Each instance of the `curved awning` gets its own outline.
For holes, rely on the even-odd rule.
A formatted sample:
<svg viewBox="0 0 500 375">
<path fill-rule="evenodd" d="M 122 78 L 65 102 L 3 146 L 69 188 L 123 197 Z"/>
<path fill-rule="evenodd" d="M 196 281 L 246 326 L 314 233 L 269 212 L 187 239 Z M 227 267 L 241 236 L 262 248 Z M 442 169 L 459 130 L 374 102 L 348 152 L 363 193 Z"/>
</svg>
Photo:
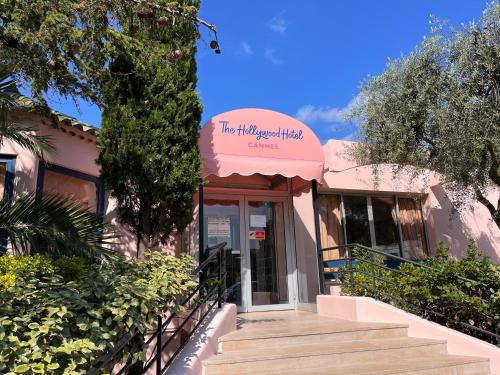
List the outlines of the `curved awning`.
<svg viewBox="0 0 500 375">
<path fill-rule="evenodd" d="M 247 176 L 257 173 L 265 175 L 274 175 L 279 174 L 286 177 L 293 177 L 298 176 L 306 180 L 316 180 L 321 181 L 324 164 L 324 158 L 321 143 L 311 129 L 299 121 L 282 113 L 261 109 L 239 109 L 218 115 L 209 120 L 201 130 L 199 144 L 202 161 L 202 176 L 206 177 L 210 175 L 225 177 L 235 173 L 241 175 Z"/>
</svg>

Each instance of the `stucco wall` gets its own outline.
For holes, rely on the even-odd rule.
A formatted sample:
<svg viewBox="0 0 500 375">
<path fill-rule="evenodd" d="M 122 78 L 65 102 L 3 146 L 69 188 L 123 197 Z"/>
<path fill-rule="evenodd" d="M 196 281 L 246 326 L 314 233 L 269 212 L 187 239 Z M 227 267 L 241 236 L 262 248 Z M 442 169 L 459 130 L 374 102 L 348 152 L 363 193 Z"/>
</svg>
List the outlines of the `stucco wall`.
<svg viewBox="0 0 500 375">
<path fill-rule="evenodd" d="M 469 238 L 474 239 L 480 248 L 496 262 L 500 264 L 500 231 L 492 221 L 487 209 L 478 202 L 471 202 L 470 206 L 459 212 L 455 212 L 446 191 L 439 183 L 438 177 L 432 173 L 423 174 L 416 177 L 403 174 L 395 174 L 392 165 L 381 165 L 375 179 L 372 166 L 357 166 L 349 155 L 349 150 L 353 142 L 330 140 L 323 147 L 325 158 L 325 173 L 320 189 L 337 191 L 366 193 L 383 192 L 398 194 L 421 194 L 423 198 L 423 209 L 430 248 L 434 249 L 438 241 L 445 241 L 451 246 L 452 254 L 458 257 L 462 256 Z M 95 176 L 99 176 L 99 167 L 95 164 L 98 154 L 95 136 L 66 125 L 54 128 L 48 119 L 35 115 L 24 115 L 16 120 L 20 123 L 39 129 L 39 133 L 50 136 L 57 148 L 57 152 L 48 156 L 48 162 Z M 14 182 L 14 197 L 26 192 L 35 190 L 38 168 L 38 159 L 31 153 L 6 140 L 0 150 L 1 154 L 16 155 L 16 174 Z M 115 248 L 128 255 L 135 256 L 136 252 L 134 235 L 120 227 L 116 219 L 116 203 L 111 199 L 107 199 L 105 205 L 106 219 L 116 226 L 118 233 Z M 171 253 L 177 253 L 187 248 L 194 254 L 197 250 L 197 221 L 195 212 L 195 219 L 182 238 L 175 238 L 163 249 Z M 310 216 L 310 223 L 296 221 L 296 230 L 302 226 L 309 237 L 314 238 L 314 233 L 307 229 L 314 226 L 313 220 Z M 295 177 L 292 181 L 292 191 L 300 190 L 309 183 Z M 299 204 L 311 200 L 295 197 L 293 203 L 299 205 L 296 215 L 303 211 Z M 499 189 L 490 191 L 488 196 L 495 203 L 500 195 Z"/>
<path fill-rule="evenodd" d="M 358 166 L 350 156 L 350 150 L 355 143 L 346 141 L 329 140 L 323 147 L 325 155 L 325 171 L 321 189 L 343 192 L 354 192 L 368 194 L 375 192 L 402 195 L 410 195 L 417 194 L 423 197 L 423 211 L 429 245 L 432 253 L 439 241 L 444 241 L 450 246 L 451 254 L 456 257 L 463 257 L 469 239 L 473 239 L 484 253 L 488 255 L 493 262 L 500 263 L 500 230 L 492 220 L 488 210 L 480 202 L 472 201 L 459 211 L 455 210 L 450 198 L 445 188 L 441 185 L 437 174 L 429 172 L 413 176 L 403 172 L 396 173 L 393 165 L 380 165 L 375 176 L 372 166 Z M 487 196 L 491 202 L 497 202 L 500 195 L 500 189 L 492 189 Z"/>
<path fill-rule="evenodd" d="M 95 136 L 70 126 L 62 124 L 56 129 L 49 120 L 36 114 L 19 114 L 14 119 L 17 123 L 35 130 L 37 134 L 48 136 L 56 148 L 55 152 L 48 154 L 46 161 L 51 164 L 67 168 L 93 176 L 98 177 L 100 173 L 99 167 L 95 162 L 98 156 Z M 12 142 L 5 140 L 0 148 L 0 154 L 16 155 L 14 186 L 14 199 L 28 192 L 33 192 L 36 188 L 39 160 L 35 155 Z M 128 255 L 135 255 L 134 237 L 126 230 L 118 225 L 115 211 L 116 205 L 114 200 L 108 197 L 105 201 L 105 216 L 107 221 L 115 225 L 117 233 L 114 248 Z"/>
<path fill-rule="evenodd" d="M 298 301 L 302 304 L 308 304 L 315 303 L 316 297 L 319 292 L 318 267 L 317 252 L 316 246 L 312 192 L 310 188 L 293 193 L 293 210 L 294 228 L 296 252 L 298 283 Z"/>
</svg>

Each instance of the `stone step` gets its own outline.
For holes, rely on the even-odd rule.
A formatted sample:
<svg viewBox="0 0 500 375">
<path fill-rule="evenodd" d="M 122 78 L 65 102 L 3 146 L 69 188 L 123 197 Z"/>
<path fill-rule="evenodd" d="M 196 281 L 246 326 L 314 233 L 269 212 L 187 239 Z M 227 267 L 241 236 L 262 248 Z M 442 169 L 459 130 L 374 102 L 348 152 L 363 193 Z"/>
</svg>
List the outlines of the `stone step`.
<svg viewBox="0 0 500 375">
<path fill-rule="evenodd" d="M 317 367 L 305 367 L 283 370 L 276 370 L 269 368 L 265 373 L 269 375 L 297 375 L 301 374 L 316 375 L 393 375 L 399 374 L 406 375 L 490 375 L 489 360 L 484 358 L 471 357 L 467 356 L 443 355 L 429 355 L 415 358 L 394 358 L 390 361 L 375 361 L 363 362 L 337 366 L 333 360 L 329 366 Z"/>
<path fill-rule="evenodd" d="M 411 338 L 386 338 L 384 339 L 372 339 L 345 341 L 335 341 L 315 343 L 298 342 L 294 345 L 289 344 L 281 347 L 270 347 L 258 349 L 228 352 L 217 355 L 204 362 L 205 375 L 219 375 L 265 373 L 269 371 L 286 371 L 297 368 L 329 367 L 333 363 L 337 366 L 359 363 L 363 361 L 373 361 L 374 357 L 380 360 L 389 361 L 395 358 L 413 358 L 436 354 L 446 354 L 445 341 Z"/>
<path fill-rule="evenodd" d="M 347 341 L 365 339 L 398 338 L 407 337 L 407 325 L 401 324 L 377 323 L 363 323 L 344 321 L 315 320 L 296 322 L 293 325 L 279 324 L 270 325 L 265 327 L 261 324 L 256 328 L 238 330 L 222 337 L 219 340 L 219 352 L 226 353 L 232 351 L 265 349 L 275 347 L 291 346 L 295 345 L 327 343 L 334 341 Z"/>
</svg>

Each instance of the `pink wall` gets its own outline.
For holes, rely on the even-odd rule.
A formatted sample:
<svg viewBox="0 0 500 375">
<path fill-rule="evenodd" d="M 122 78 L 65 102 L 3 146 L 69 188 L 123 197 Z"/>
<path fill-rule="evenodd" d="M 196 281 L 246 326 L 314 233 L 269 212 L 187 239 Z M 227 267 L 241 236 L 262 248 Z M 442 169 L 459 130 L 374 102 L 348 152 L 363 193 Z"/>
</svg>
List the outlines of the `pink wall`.
<svg viewBox="0 0 500 375">
<path fill-rule="evenodd" d="M 166 375 L 202 375 L 202 362 L 218 352 L 218 338 L 231 332 L 236 330 L 237 326 L 236 316 L 237 312 L 236 305 L 232 304 L 224 304 L 221 310 L 216 310 L 215 314 L 201 325 L 198 330 L 192 337 L 186 346 L 177 358 L 172 363 L 166 372 Z"/>
<path fill-rule="evenodd" d="M 330 140 L 323 147 L 325 159 L 325 171 L 320 190 L 367 193 L 380 192 L 408 195 L 421 194 L 424 199 L 423 211 L 426 222 L 428 237 L 432 250 L 440 240 L 445 241 L 450 244 L 454 256 L 461 257 L 467 245 L 468 238 L 473 238 L 481 249 L 491 257 L 492 261 L 500 263 L 500 231 L 492 221 L 486 207 L 474 202 L 471 207 L 453 215 L 453 206 L 445 191 L 434 174 L 421 175 L 416 178 L 402 174 L 395 176 L 391 166 L 384 165 L 379 168 L 378 180 L 374 180 L 372 166 L 357 166 L 348 155 L 349 148 L 355 143 L 344 141 Z M 48 120 L 40 116 L 28 114 L 18 118 L 19 122 L 39 129 L 40 134 L 48 135 L 52 137 L 57 147 L 57 153 L 48 156 L 48 162 L 95 176 L 99 176 L 99 168 L 95 162 L 98 155 L 95 136 L 66 125 L 54 128 Z M 1 148 L 0 153 L 16 155 L 15 196 L 35 189 L 38 165 L 38 160 L 34 155 L 5 140 Z M 119 234 L 115 248 L 130 256 L 136 256 L 135 237 L 129 232 L 121 228 L 116 219 L 115 202 L 108 198 L 105 209 L 107 219 L 116 226 Z M 182 246 L 188 244 L 189 249 L 196 250 L 197 223 L 195 219 L 182 240 L 173 237 L 171 244 L 163 249 L 174 254 L 180 252 Z M 218 185 L 229 181 L 237 188 L 239 184 L 251 183 L 264 186 L 265 178 L 257 176 L 245 177 L 233 175 L 227 179 L 211 178 Z M 296 177 L 292 181 L 292 190 L 296 191 L 308 186 L 309 182 Z M 499 197 L 500 191 L 495 190 L 489 193 L 489 197 L 493 202 Z M 313 217 L 308 217 L 309 223 L 302 224 L 307 228 L 313 224 Z"/>
<path fill-rule="evenodd" d="M 460 211 L 456 212 L 446 191 L 440 183 L 437 175 L 429 172 L 415 176 L 404 173 L 395 174 L 393 166 L 389 165 L 380 165 L 376 180 L 371 166 L 358 166 L 350 156 L 350 150 L 355 143 L 346 141 L 330 140 L 323 146 L 325 157 L 325 170 L 321 190 L 332 190 L 342 192 L 356 192 L 365 194 L 382 193 L 389 193 L 397 195 L 419 195 L 423 197 L 423 211 L 430 248 L 432 252 L 439 241 L 444 241 L 450 246 L 451 254 L 456 257 L 462 257 L 467 246 L 469 238 L 475 240 L 480 249 L 489 256 L 493 262 L 500 263 L 500 230 L 491 219 L 489 212 L 483 205 L 476 201 L 472 201 Z M 494 189 L 487 194 L 491 202 L 497 202 L 500 195 L 500 190 Z"/>
<path fill-rule="evenodd" d="M 96 136 L 73 127 L 61 124 L 59 128 L 54 128 L 49 120 L 36 114 L 24 114 L 16 116 L 15 121 L 30 128 L 34 128 L 38 134 L 49 136 L 56 147 L 55 152 L 47 155 L 47 161 L 52 164 L 64 167 L 98 177 L 100 173 L 99 167 L 95 162 L 98 156 L 98 152 L 96 144 Z M 14 182 L 14 199 L 28 192 L 33 192 L 36 187 L 39 159 L 33 154 L 6 139 L 0 148 L 0 154 L 16 155 L 16 172 Z M 134 238 L 130 233 L 119 226 L 116 220 L 115 203 L 110 197 L 105 204 L 106 219 L 114 225 L 118 234 L 114 247 L 127 255 L 135 255 L 135 250 Z"/>
</svg>

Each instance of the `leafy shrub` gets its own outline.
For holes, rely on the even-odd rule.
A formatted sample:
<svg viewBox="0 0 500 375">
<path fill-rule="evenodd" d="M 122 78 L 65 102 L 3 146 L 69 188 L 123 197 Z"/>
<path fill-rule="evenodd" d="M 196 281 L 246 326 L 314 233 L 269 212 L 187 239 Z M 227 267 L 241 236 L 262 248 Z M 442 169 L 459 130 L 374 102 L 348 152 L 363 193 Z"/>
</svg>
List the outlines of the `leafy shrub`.
<svg viewBox="0 0 500 375">
<path fill-rule="evenodd" d="M 15 285 L 17 280 L 16 271 L 20 271 L 31 272 L 38 277 L 52 275 L 54 272 L 54 268 L 52 264 L 52 260 L 47 256 L 37 254 L 33 256 L 18 256 L 4 255 L 0 257 L 0 291 L 6 289 Z"/>
<path fill-rule="evenodd" d="M 32 272 L 35 277 L 44 277 L 56 274 L 60 275 L 66 281 L 76 280 L 82 276 L 90 264 L 88 260 L 80 257 L 61 257 L 55 260 L 47 255 L 40 254 L 36 254 L 32 256 L 26 255 L 20 256 L 4 255 L 0 257 L 0 290 L 2 290 L 15 285 L 16 279 L 16 271 Z"/>
<path fill-rule="evenodd" d="M 52 259 L 45 255 L 40 254 L 36 254 L 32 256 L 20 256 L 4 255 L 0 257 L 0 274 L 4 274 L 11 273 L 17 270 L 30 271 L 34 272 L 37 276 L 41 276 L 53 274 L 54 270 L 52 263 Z"/>
<path fill-rule="evenodd" d="M 15 285 L 0 292 L 0 373 L 49 373 L 53 374 L 72 373 L 84 373 L 94 361 L 104 354 L 126 334 L 137 330 L 144 334 L 154 323 L 158 312 L 167 304 L 175 301 L 195 286 L 190 276 L 193 262 L 189 257 L 178 258 L 150 252 L 143 261 L 117 260 L 105 265 L 90 265 L 81 278 L 67 282 L 56 273 L 45 276 L 19 269 L 14 272 L 17 279 Z M 134 352 L 133 360 L 144 359 L 144 350 L 138 342 L 138 348 L 129 348 L 118 361 L 127 361 Z"/>
<path fill-rule="evenodd" d="M 443 243 L 439 244 L 436 256 L 427 258 L 422 264 L 427 268 L 408 263 L 401 264 L 398 269 L 392 271 L 384 266 L 384 257 L 376 257 L 374 262 L 380 266 L 372 267 L 368 262 L 358 261 L 354 269 L 354 285 L 349 284 L 349 273 L 343 269 L 342 278 L 343 282 L 342 293 L 348 295 L 369 296 L 387 302 L 428 319 L 488 341 L 493 342 L 492 338 L 462 324 L 461 322 L 495 333 L 496 324 L 500 322 L 500 266 L 490 263 L 488 258 L 470 241 L 465 257 L 457 261 L 448 255 L 448 249 Z M 366 259 L 367 254 L 359 251 L 355 255 L 359 259 Z"/>
<path fill-rule="evenodd" d="M 61 276 L 64 280 L 68 281 L 73 280 L 77 280 L 81 278 L 89 267 L 90 265 L 89 260 L 81 257 L 74 256 L 72 257 L 61 257 L 56 259 L 53 263 L 55 269 L 55 273 Z"/>
</svg>

